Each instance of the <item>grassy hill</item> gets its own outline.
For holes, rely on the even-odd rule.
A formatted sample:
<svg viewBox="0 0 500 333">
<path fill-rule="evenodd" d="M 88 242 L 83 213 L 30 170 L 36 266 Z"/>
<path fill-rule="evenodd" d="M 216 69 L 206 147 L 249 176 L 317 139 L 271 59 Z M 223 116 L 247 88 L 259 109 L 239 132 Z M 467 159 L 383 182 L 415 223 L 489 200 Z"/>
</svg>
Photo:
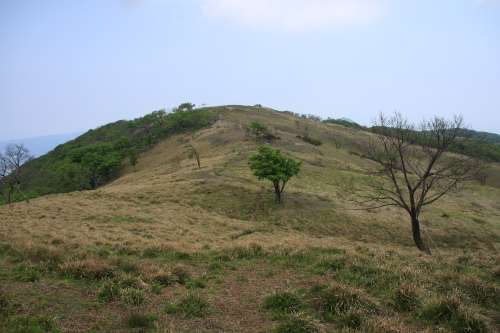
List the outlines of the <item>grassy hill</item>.
<svg viewBox="0 0 500 333">
<path fill-rule="evenodd" d="M 363 168 L 374 162 L 360 157 L 359 147 L 370 133 L 330 123 L 324 123 L 260 107 L 227 106 L 212 108 L 219 120 L 210 127 L 171 135 L 142 152 L 135 172 L 126 159 L 114 180 L 96 190 L 47 195 L 32 200 L 30 204 L 20 203 L 0 207 L 0 262 L 2 279 L 0 293 L 0 329 L 9 332 L 33 331 L 106 332 L 384 332 L 498 332 L 500 325 L 500 166 L 493 164 L 487 186 L 472 183 L 462 185 L 422 213 L 422 223 L 440 249 L 432 256 L 422 255 L 413 244 L 409 219 L 404 211 L 392 208 L 369 211 L 354 210 L 338 191 L 337 181 L 349 175 L 361 178 Z M 275 204 L 271 182 L 256 180 L 246 162 L 262 143 L 283 150 L 283 155 L 303 161 L 302 172 L 286 185 L 283 205 Z M 246 135 L 244 127 L 252 122 L 264 123 L 277 139 L 255 140 Z M 303 136 L 307 124 L 309 136 L 323 142 L 315 147 L 296 136 Z M 192 146 L 201 154 L 201 170 L 190 156 Z"/>
</svg>

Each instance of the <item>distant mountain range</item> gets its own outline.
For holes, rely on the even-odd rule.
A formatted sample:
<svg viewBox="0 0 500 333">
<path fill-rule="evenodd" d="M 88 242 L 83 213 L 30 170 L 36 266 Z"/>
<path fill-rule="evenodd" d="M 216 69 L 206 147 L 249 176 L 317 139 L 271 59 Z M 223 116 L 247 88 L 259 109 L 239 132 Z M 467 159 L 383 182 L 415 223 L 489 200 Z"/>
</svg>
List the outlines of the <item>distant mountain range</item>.
<svg viewBox="0 0 500 333">
<path fill-rule="evenodd" d="M 12 140 L 0 142 L 0 151 L 3 151 L 8 144 L 15 144 L 24 143 L 25 147 L 29 149 L 30 153 L 36 157 L 42 156 L 52 150 L 59 145 L 67 142 L 76 138 L 86 132 L 84 131 L 80 132 L 77 132 L 65 134 L 57 134 L 24 139 Z"/>
</svg>

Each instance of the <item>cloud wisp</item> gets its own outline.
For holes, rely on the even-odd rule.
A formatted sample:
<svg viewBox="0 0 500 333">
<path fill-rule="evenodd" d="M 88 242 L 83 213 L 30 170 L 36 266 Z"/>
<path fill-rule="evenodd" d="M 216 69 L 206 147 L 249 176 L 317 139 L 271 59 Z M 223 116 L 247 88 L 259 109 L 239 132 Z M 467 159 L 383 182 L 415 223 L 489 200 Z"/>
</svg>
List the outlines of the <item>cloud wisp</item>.
<svg viewBox="0 0 500 333">
<path fill-rule="evenodd" d="M 224 19 L 237 24 L 254 28 L 290 31 L 302 31 L 322 29 L 338 26 L 370 22 L 379 18 L 386 12 L 385 7 L 377 0 L 206 0 L 202 7 L 205 14 L 214 19 Z"/>
</svg>

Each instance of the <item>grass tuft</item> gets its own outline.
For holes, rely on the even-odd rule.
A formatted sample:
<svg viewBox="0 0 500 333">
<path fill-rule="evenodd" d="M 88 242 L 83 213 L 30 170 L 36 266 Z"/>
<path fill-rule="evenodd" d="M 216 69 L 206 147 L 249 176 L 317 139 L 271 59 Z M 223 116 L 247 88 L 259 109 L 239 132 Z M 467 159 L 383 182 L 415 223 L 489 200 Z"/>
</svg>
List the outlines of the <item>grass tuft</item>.
<svg viewBox="0 0 500 333">
<path fill-rule="evenodd" d="M 207 316 L 211 311 L 211 306 L 209 302 L 200 295 L 193 293 L 188 293 L 177 302 L 175 303 L 168 303 L 164 308 L 163 312 L 167 314 L 182 313 L 184 318 L 201 317 Z"/>
<path fill-rule="evenodd" d="M 487 283 L 475 276 L 465 276 L 460 278 L 459 283 L 463 291 L 473 299 L 477 303 L 483 305 L 500 305 L 500 287 L 493 284 Z"/>
<path fill-rule="evenodd" d="M 26 282 L 34 282 L 38 281 L 41 277 L 42 270 L 40 266 L 41 265 L 32 264 L 34 263 L 24 261 L 24 262 L 20 263 L 14 270 L 14 278 L 19 281 Z"/>
<path fill-rule="evenodd" d="M 250 243 L 243 245 L 238 245 L 234 246 L 228 250 L 229 253 L 233 258 L 238 259 L 247 258 L 247 259 L 263 257 L 264 253 L 263 249 L 261 245 L 254 242 L 250 242 Z"/>
<path fill-rule="evenodd" d="M 108 303 L 119 297 L 120 295 L 121 290 L 118 284 L 111 280 L 104 282 L 99 289 L 97 295 L 97 299 L 102 302 L 104 303 Z"/>
<path fill-rule="evenodd" d="M 450 322 L 461 306 L 462 302 L 457 295 L 447 295 L 443 297 L 438 298 L 431 301 L 422 309 L 421 315 L 423 319 L 429 322 L 433 323 L 446 322 Z"/>
<path fill-rule="evenodd" d="M 396 287 L 393 294 L 394 308 L 399 311 L 404 312 L 409 312 L 414 310 L 420 306 L 420 301 L 419 296 L 422 292 L 417 284 L 413 282 L 401 281 Z"/>
<path fill-rule="evenodd" d="M 449 325 L 454 332 L 461 333 L 484 333 L 489 332 L 488 322 L 486 318 L 474 310 L 468 307 L 459 299 L 457 295 L 447 295 L 447 296 L 433 300 L 423 309 L 421 315 L 425 321 L 435 323 L 433 324 L 444 323 Z"/>
<path fill-rule="evenodd" d="M 300 312 L 301 313 L 295 313 L 287 316 L 283 322 L 273 329 L 273 332 L 278 333 L 321 333 L 325 332 L 323 327 L 318 320 L 311 317 L 304 313 Z"/>
<path fill-rule="evenodd" d="M 140 290 L 139 290 L 132 288 L 126 288 L 121 291 L 122 299 L 125 304 L 137 306 L 143 304 L 145 301 L 145 297 L 144 293 Z"/>
<path fill-rule="evenodd" d="M 156 283 L 163 287 L 168 286 L 175 282 L 175 278 L 172 273 L 172 272 L 164 270 L 165 269 L 156 268 L 156 270 L 145 274 L 145 280 L 154 283 Z"/>
<path fill-rule="evenodd" d="M 88 259 L 84 260 L 70 261 L 58 266 L 60 271 L 63 276 L 65 276 L 76 279 L 95 280 L 99 280 L 105 278 L 111 278 L 115 276 L 115 273 L 113 269 L 107 262 L 100 259 Z"/>
<path fill-rule="evenodd" d="M 186 265 L 178 264 L 173 267 L 172 268 L 172 273 L 174 277 L 175 282 L 182 285 L 186 284 L 191 278 L 191 275 Z"/>
<path fill-rule="evenodd" d="M 126 324 L 129 329 L 142 328 L 148 328 L 152 326 L 152 323 L 155 319 L 154 315 L 150 314 L 146 314 L 139 312 L 137 312 L 133 311 L 128 314 L 126 318 Z"/>
<path fill-rule="evenodd" d="M 330 321 L 336 317 L 348 313 L 346 320 L 351 320 L 350 317 L 354 320 L 354 316 L 357 316 L 357 312 L 352 312 L 355 311 L 363 312 L 366 314 L 372 313 L 378 310 L 377 304 L 371 297 L 361 290 L 334 281 L 328 288 L 323 289 L 320 293 L 320 304 L 326 318 Z"/>
<path fill-rule="evenodd" d="M 409 332 L 397 318 L 390 318 L 378 317 L 371 320 L 367 326 L 367 332 L 372 333 L 398 333 Z"/>
<path fill-rule="evenodd" d="M 302 301 L 301 297 L 297 292 L 293 291 L 283 291 L 279 292 L 275 292 L 271 295 L 265 297 L 263 305 L 262 305 L 264 309 L 270 310 L 274 312 L 283 313 L 292 313 L 297 312 L 301 309 L 302 305 Z"/>
<path fill-rule="evenodd" d="M 29 244 L 23 245 L 21 252 L 25 260 L 28 260 L 35 263 L 44 262 L 49 262 L 53 264 L 58 264 L 62 262 L 63 258 L 62 254 L 60 249 L 51 246 L 41 245 L 36 245 L 32 243 L 27 243 Z"/>
</svg>

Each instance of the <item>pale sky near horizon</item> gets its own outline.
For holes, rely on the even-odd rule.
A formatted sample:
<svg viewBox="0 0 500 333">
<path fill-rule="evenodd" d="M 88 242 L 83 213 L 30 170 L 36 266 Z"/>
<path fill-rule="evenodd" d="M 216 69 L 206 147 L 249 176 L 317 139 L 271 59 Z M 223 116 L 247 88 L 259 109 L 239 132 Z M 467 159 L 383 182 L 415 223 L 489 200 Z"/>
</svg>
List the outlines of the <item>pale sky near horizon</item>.
<svg viewBox="0 0 500 333">
<path fill-rule="evenodd" d="M 415 123 L 435 115 L 449 117 L 461 113 L 474 130 L 500 133 L 500 0 L 120 0 L 0 0 L 0 141 L 83 131 L 122 119 L 133 119 L 162 108 L 172 108 L 184 102 L 213 106 L 233 104 L 246 105 L 261 104 L 270 108 L 333 118 L 347 117 L 367 127 L 381 111 L 388 115 L 398 111 Z"/>
</svg>

